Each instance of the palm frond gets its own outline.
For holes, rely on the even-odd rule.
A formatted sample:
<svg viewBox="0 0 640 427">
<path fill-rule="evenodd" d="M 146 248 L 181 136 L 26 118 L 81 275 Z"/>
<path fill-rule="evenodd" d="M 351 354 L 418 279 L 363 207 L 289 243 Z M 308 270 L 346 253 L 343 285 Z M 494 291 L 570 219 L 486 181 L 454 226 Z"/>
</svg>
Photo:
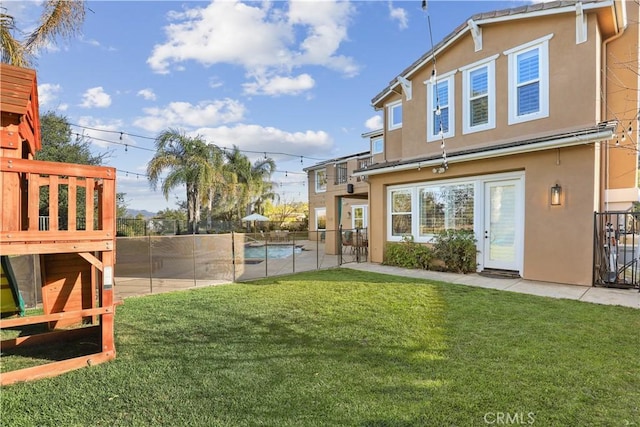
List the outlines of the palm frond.
<svg viewBox="0 0 640 427">
<path fill-rule="evenodd" d="M 44 46 L 49 42 L 54 40 L 58 37 L 67 38 L 79 33 L 85 18 L 85 4 L 83 0 L 47 0 L 45 4 L 40 26 L 28 36 L 24 44 L 25 51 L 32 52 L 39 48 Z"/>
</svg>

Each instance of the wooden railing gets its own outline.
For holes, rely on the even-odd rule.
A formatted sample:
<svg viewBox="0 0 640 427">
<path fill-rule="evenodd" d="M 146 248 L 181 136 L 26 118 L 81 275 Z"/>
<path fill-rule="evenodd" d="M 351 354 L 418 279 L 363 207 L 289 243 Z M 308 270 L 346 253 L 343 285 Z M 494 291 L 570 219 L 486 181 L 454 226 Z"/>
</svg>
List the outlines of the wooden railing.
<svg viewBox="0 0 640 427">
<path fill-rule="evenodd" d="M 6 254 L 72 252 L 92 250 L 111 250 L 115 236 L 115 169 L 110 167 L 93 166 L 0 157 L 0 184 L 2 197 L 0 201 L 0 253 Z M 41 206 L 47 209 L 50 220 L 48 230 L 40 230 L 39 219 Z M 77 218 L 80 212 L 87 220 L 78 228 Z M 39 249 L 32 247 L 39 244 Z"/>
</svg>

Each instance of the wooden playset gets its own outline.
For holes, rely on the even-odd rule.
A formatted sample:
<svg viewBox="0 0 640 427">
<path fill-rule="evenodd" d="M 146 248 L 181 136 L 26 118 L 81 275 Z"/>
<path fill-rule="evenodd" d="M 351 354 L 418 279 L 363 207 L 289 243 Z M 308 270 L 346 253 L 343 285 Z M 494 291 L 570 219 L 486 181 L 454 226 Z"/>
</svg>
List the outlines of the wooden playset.
<svg viewBox="0 0 640 427">
<path fill-rule="evenodd" d="M 90 353 L 62 360 L 57 356 L 40 365 L 1 373 L 1 385 L 53 376 L 78 368 L 111 360 L 115 357 L 114 332 L 115 309 L 113 296 L 115 252 L 115 186 L 116 172 L 114 168 L 41 161 L 34 160 L 34 155 L 41 147 L 36 71 L 4 64 L 0 64 L 0 255 L 2 259 L 2 317 L 0 327 L 1 331 L 23 328 L 20 336 L 0 341 L 3 356 L 18 348 L 21 353 L 37 346 L 46 353 L 48 346 L 78 338 L 87 341 L 93 339 L 97 344 Z M 11 256 L 34 255 L 40 259 L 42 306 L 43 314 L 24 315 L 15 276 L 10 272 Z M 44 332 L 30 335 L 31 325 L 38 325 Z M 41 209 L 49 213 L 43 219 L 40 215 Z"/>
</svg>

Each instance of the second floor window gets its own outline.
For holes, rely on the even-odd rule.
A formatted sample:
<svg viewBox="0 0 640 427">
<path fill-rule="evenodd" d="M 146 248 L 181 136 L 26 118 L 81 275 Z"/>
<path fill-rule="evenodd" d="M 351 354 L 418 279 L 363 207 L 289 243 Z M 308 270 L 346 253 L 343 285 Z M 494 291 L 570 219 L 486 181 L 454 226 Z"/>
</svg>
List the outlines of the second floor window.
<svg viewBox="0 0 640 427">
<path fill-rule="evenodd" d="M 427 110 L 429 114 L 427 122 L 428 129 L 427 136 L 427 141 L 433 141 L 443 138 L 452 137 L 454 134 L 454 116 L 455 112 L 454 101 L 454 76 L 451 75 L 445 78 L 442 78 L 433 84 L 428 83 L 427 106 Z"/>
<path fill-rule="evenodd" d="M 463 134 L 495 128 L 495 60 L 498 55 L 478 63 L 473 64 L 463 69 Z"/>
<path fill-rule="evenodd" d="M 508 56 L 509 66 L 509 124 L 513 124 L 541 118 L 548 117 L 549 111 L 548 40 L 553 36 L 552 34 L 505 52 Z"/>
<path fill-rule="evenodd" d="M 325 192 L 327 188 L 327 179 L 326 170 L 322 169 L 324 170 L 317 170 L 315 174 L 315 188 L 317 193 L 320 192 Z"/>
<path fill-rule="evenodd" d="M 347 182 L 347 163 L 341 163 L 336 165 L 336 169 L 335 184 L 342 184 Z"/>
<path fill-rule="evenodd" d="M 376 137 L 378 138 L 373 138 L 371 141 L 371 154 L 378 154 L 383 153 L 384 149 L 384 138 L 382 137 Z"/>
<path fill-rule="evenodd" d="M 402 101 L 398 101 L 391 104 L 387 107 L 388 121 L 388 129 L 391 130 L 396 129 L 402 127 Z"/>
</svg>

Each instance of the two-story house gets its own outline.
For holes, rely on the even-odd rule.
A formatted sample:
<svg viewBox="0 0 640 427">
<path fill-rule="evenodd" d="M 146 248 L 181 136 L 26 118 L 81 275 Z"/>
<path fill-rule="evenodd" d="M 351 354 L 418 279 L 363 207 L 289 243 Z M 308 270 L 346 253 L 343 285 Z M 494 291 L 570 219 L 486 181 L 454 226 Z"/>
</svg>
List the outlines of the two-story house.
<svg viewBox="0 0 640 427">
<path fill-rule="evenodd" d="M 527 279 L 576 284 L 592 284 L 594 249 L 594 212 L 626 209 L 638 200 L 637 176 L 639 95 L 638 90 L 639 9 L 637 2 L 616 0 L 588 1 L 577 2 L 557 1 L 479 14 L 470 18 L 402 72 L 371 101 L 374 108 L 384 113 L 382 152 L 372 154 L 371 164 L 352 173 L 354 178 L 365 177 L 369 187 L 369 257 L 372 262 L 383 262 L 385 244 L 411 235 L 415 241 L 427 243 L 442 229 L 472 229 L 477 239 L 477 271 L 497 269 L 511 271 Z M 333 225 L 327 212 L 327 228 Z"/>
</svg>

